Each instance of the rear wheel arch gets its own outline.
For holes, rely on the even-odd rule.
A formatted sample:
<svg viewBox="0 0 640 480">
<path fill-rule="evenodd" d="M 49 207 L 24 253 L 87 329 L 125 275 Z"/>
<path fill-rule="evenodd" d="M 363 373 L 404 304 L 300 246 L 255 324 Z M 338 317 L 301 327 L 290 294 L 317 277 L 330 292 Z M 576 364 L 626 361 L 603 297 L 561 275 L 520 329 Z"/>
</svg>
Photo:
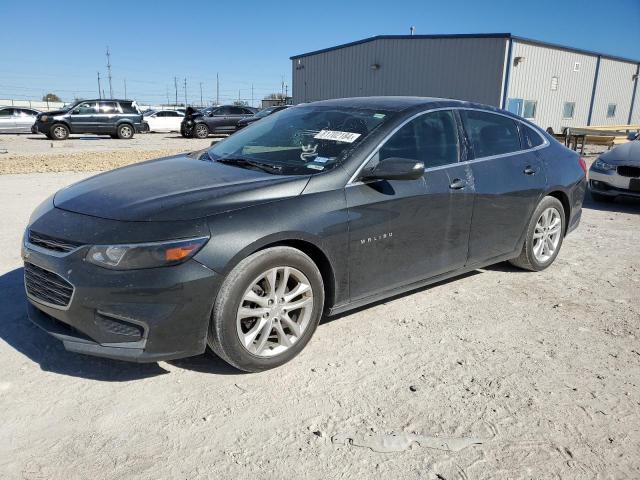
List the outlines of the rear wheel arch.
<svg viewBox="0 0 640 480">
<path fill-rule="evenodd" d="M 571 206 L 570 201 L 568 195 L 564 192 L 560 190 L 554 190 L 546 193 L 547 196 L 551 196 L 559 200 L 562 204 L 564 212 L 566 224 L 564 235 L 566 235 L 567 227 L 569 223 L 570 216 L 571 210 Z"/>
</svg>

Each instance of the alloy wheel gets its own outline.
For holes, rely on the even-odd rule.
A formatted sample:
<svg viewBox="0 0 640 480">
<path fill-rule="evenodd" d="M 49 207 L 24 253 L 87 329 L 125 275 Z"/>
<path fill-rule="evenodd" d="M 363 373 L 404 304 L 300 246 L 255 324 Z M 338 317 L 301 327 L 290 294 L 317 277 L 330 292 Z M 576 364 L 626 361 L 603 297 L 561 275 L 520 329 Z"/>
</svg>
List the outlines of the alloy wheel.
<svg viewBox="0 0 640 480">
<path fill-rule="evenodd" d="M 242 345 L 252 354 L 261 357 L 270 357 L 278 355 L 286 351 L 301 338 L 310 323 L 313 307 L 313 291 L 309 281 L 303 273 L 293 267 L 281 266 L 265 271 L 253 281 L 242 297 L 236 318 L 237 333 Z"/>
<path fill-rule="evenodd" d="M 66 138 L 66 131 L 65 127 L 61 126 L 55 126 L 53 130 L 53 135 L 58 139 L 62 139 Z"/>
<path fill-rule="evenodd" d="M 533 235 L 533 253 L 536 259 L 541 263 L 545 263 L 553 256 L 557 249 L 562 235 L 562 221 L 560 213 L 555 207 L 549 207 L 543 211 L 537 221 Z"/>
<path fill-rule="evenodd" d="M 125 125 L 121 127 L 120 128 L 120 134 L 122 138 L 130 138 L 132 135 L 132 131 L 131 127 Z"/>
</svg>

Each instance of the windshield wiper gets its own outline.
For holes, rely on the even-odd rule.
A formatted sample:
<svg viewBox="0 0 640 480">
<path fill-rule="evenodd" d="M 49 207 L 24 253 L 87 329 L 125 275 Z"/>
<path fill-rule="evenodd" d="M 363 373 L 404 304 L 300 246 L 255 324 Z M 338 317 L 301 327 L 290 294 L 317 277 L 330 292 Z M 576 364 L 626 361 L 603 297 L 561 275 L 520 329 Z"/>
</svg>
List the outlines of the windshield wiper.
<svg viewBox="0 0 640 480">
<path fill-rule="evenodd" d="M 246 168 L 247 166 L 255 168 L 264 171 L 268 173 L 282 174 L 282 167 L 270 164 L 247 159 L 246 158 L 232 157 L 224 157 L 216 160 L 217 162 L 230 164 L 235 165 Z"/>
</svg>

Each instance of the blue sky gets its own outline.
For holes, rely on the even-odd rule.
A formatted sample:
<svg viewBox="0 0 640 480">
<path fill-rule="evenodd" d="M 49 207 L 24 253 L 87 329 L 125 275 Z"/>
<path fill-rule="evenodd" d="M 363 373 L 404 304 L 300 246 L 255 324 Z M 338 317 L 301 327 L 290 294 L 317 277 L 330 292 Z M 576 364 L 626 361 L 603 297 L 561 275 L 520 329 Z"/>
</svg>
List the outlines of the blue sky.
<svg viewBox="0 0 640 480">
<path fill-rule="evenodd" d="M 103 78 L 102 86 L 107 93 L 105 48 L 110 45 L 114 96 L 124 97 L 124 78 L 127 82 L 127 96 L 142 102 L 160 102 L 175 98 L 174 77 L 178 77 L 178 99 L 183 102 L 186 76 L 188 101 L 199 103 L 201 82 L 205 103 L 215 99 L 216 73 L 220 74 L 220 101 L 227 103 L 239 97 L 250 102 L 253 83 L 255 103 L 267 93 L 280 92 L 283 79 L 290 86 L 291 68 L 289 56 L 381 34 L 408 34 L 410 25 L 415 25 L 418 34 L 503 32 L 640 60 L 640 0 L 579 1 L 571 0 L 509 1 L 505 0 L 387 1 L 284 1 L 202 2 L 170 1 L 94 2 L 69 0 L 54 3 L 37 0 L 0 0 L 0 98 L 38 99 L 49 90 L 66 99 L 97 96 L 97 71 Z"/>
</svg>

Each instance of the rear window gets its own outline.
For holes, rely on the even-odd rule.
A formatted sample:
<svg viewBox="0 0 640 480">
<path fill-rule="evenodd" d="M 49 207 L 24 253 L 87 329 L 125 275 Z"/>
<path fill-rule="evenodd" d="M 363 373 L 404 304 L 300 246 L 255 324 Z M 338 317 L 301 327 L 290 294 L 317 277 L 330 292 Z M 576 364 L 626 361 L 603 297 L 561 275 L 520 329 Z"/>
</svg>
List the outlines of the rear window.
<svg viewBox="0 0 640 480">
<path fill-rule="evenodd" d="M 139 112 L 137 106 L 134 102 L 119 102 L 122 109 L 123 113 L 127 114 L 139 114 Z"/>
<path fill-rule="evenodd" d="M 461 110 L 461 113 L 466 131 L 472 146 L 475 158 L 479 158 L 509 153 L 517 151 L 521 149 L 520 141 L 516 122 L 505 116 L 482 111 L 468 110 Z"/>
<path fill-rule="evenodd" d="M 543 138 L 532 128 L 526 125 L 522 124 L 520 125 L 522 137 L 525 148 L 533 148 L 543 144 L 544 142 Z"/>
</svg>

